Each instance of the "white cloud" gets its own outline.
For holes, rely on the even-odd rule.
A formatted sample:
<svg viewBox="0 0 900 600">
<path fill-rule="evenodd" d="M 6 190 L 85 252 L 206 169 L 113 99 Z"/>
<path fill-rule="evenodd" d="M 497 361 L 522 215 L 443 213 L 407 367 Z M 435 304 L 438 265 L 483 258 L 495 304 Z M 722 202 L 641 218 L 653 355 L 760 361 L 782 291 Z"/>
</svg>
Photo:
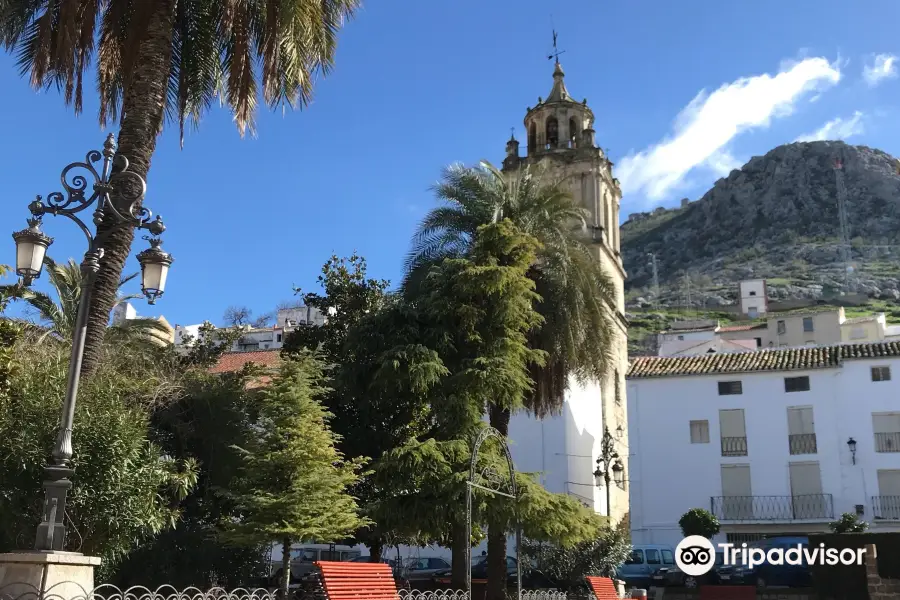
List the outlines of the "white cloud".
<svg viewBox="0 0 900 600">
<path fill-rule="evenodd" d="M 897 57 L 890 54 L 879 54 L 873 57 L 871 64 L 864 65 L 863 74 L 863 78 L 870 87 L 874 87 L 886 79 L 897 77 Z"/>
<path fill-rule="evenodd" d="M 773 118 L 788 116 L 793 112 L 794 106 L 805 94 L 822 90 L 838 83 L 841 76 L 839 67 L 823 58 L 808 58 L 792 64 L 783 64 L 780 72 L 773 76 L 768 74 L 742 78 L 722 86 L 711 94 L 702 89 L 675 119 L 672 136 L 636 154 L 631 154 L 620 161 L 617 170 L 625 194 L 642 194 L 650 201 L 661 200 L 675 190 L 693 168 L 704 166 L 719 172 L 736 162 L 727 151 L 727 146 L 737 135 L 753 129 L 768 127 Z"/>
<path fill-rule="evenodd" d="M 828 140 L 843 140 L 856 135 L 863 133 L 864 129 L 862 112 L 856 111 L 852 117 L 846 119 L 838 117 L 827 122 L 824 125 L 814 132 L 798 137 L 794 142 L 802 142 Z"/>
</svg>

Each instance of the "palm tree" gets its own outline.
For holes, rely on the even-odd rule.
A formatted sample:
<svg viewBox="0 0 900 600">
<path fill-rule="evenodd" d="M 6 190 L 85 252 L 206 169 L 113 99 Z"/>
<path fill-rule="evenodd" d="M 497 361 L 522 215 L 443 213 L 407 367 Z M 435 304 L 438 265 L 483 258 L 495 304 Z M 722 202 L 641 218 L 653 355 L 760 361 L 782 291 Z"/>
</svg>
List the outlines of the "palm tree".
<svg viewBox="0 0 900 600">
<path fill-rule="evenodd" d="M 610 367 L 615 288 L 585 240 L 586 210 L 579 208 L 560 182 L 548 180 L 540 169 L 524 169 L 516 173 L 504 174 L 484 160 L 476 169 L 454 164 L 445 170 L 441 181 L 433 190 L 443 203 L 425 216 L 414 235 L 412 248 L 406 258 L 403 288 L 408 296 L 414 297 L 422 280 L 432 266 L 449 257 L 466 255 L 478 226 L 507 217 L 523 232 L 536 238 L 543 245 L 529 273 L 542 300 L 537 308 L 545 321 L 540 330 L 532 333 L 531 346 L 549 354 L 548 365 L 534 370 L 535 392 L 525 405 L 539 418 L 561 410 L 569 374 L 582 381 L 603 379 Z"/>
<path fill-rule="evenodd" d="M 100 125 L 119 121 L 118 152 L 130 160 L 130 170 L 146 178 L 159 134 L 166 118 L 179 124 L 182 140 L 186 121 L 196 126 L 218 96 L 232 109 L 240 134 L 253 130 L 260 86 L 262 98 L 269 106 L 303 107 L 310 101 L 315 74 L 332 68 L 338 30 L 357 8 L 360 0 L 84 0 L 0 0 L 0 40 L 8 51 L 16 52 L 20 70 L 37 89 L 55 85 L 78 113 L 82 110 L 84 73 L 95 59 L 100 108 Z M 109 235 L 93 291 L 82 373 L 91 374 L 100 359 L 102 341 L 134 234 L 131 228 L 119 228 L 111 232 L 108 221 L 98 227 Z M 134 183 L 122 181 L 123 188 Z"/>
<path fill-rule="evenodd" d="M 415 298 L 420 284 L 432 266 L 447 258 L 468 255 L 477 227 L 506 217 L 521 230 L 539 241 L 543 245 L 528 273 L 541 300 L 536 308 L 545 321 L 540 329 L 531 333 L 529 343 L 532 348 L 545 351 L 549 358 L 544 366 L 531 365 L 534 392 L 523 402 L 530 412 L 540 417 L 561 411 L 570 374 L 581 380 L 602 381 L 610 368 L 615 289 L 585 241 L 586 211 L 578 207 L 559 181 L 548 181 L 540 169 L 526 169 L 506 175 L 484 160 L 476 169 L 455 165 L 445 169 L 441 182 L 434 188 L 436 195 L 445 204 L 434 209 L 425 217 L 414 235 L 412 248 L 406 259 L 403 287 L 406 294 Z M 503 598 L 505 583 L 506 532 L 488 526 L 488 598 Z M 508 434 L 510 410 L 492 403 L 488 410 L 490 423 L 504 436 Z"/>
<path fill-rule="evenodd" d="M 49 257 L 45 257 L 44 262 L 49 281 L 56 293 L 58 301 L 54 300 L 49 294 L 16 285 L 3 286 L 3 291 L 8 292 L 11 297 L 24 301 L 36 312 L 44 330 L 37 340 L 42 341 L 49 337 L 62 340 L 70 340 L 73 335 L 82 288 L 83 276 L 79 266 L 72 258 L 65 264 L 58 264 Z M 164 324 L 153 318 L 137 318 L 113 325 L 116 333 L 128 339 L 159 343 L 160 337 L 170 333 Z M 116 305 L 141 296 L 140 294 L 117 295 Z M 137 273 L 121 278 L 120 288 L 137 277 Z"/>
</svg>

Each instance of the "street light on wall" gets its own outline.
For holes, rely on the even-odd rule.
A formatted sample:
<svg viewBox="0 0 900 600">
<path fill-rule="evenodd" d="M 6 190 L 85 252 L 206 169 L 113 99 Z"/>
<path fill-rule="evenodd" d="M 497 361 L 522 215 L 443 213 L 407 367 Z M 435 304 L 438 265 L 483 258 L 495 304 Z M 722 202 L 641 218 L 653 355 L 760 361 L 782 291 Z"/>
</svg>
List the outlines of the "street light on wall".
<svg viewBox="0 0 900 600">
<path fill-rule="evenodd" d="M 851 454 L 852 465 L 856 465 L 856 451 L 857 443 L 854 438 L 848 438 L 847 444 Z"/>
<path fill-rule="evenodd" d="M 26 287 L 40 276 L 46 253 L 53 240 L 41 231 L 42 218 L 47 214 L 66 217 L 75 223 L 87 237 L 88 248 L 80 265 L 82 281 L 68 370 L 67 386 L 59 429 L 52 452 L 52 461 L 45 467 L 44 498 L 41 521 L 37 530 L 35 549 L 39 551 L 64 551 L 66 541 L 66 496 L 72 485 L 72 433 L 92 290 L 109 235 L 124 228 L 147 230 L 153 237 L 149 238 L 151 247 L 138 255 L 142 270 L 142 288 L 151 305 L 163 294 L 168 270 L 173 261 L 172 256 L 161 249 L 159 236 L 167 229 L 158 215 L 153 221 L 152 213 L 141 204 L 146 191 L 146 183 L 141 176 L 129 170 L 129 161 L 116 153 L 117 146 L 114 136 L 109 134 L 101 151 L 93 150 L 88 153 L 84 162 L 71 163 L 62 170 L 61 177 L 64 192 L 52 192 L 45 201 L 39 196 L 27 206 L 32 216 L 27 220 L 28 228 L 12 234 L 16 247 L 16 272 Z M 95 232 L 77 215 L 90 207 L 94 208 L 91 221 L 95 226 Z M 74 169 L 85 170 L 86 174 L 69 175 Z M 112 192 L 122 201 L 117 205 L 111 199 Z M 92 187 L 88 187 L 89 178 L 93 180 Z"/>
</svg>

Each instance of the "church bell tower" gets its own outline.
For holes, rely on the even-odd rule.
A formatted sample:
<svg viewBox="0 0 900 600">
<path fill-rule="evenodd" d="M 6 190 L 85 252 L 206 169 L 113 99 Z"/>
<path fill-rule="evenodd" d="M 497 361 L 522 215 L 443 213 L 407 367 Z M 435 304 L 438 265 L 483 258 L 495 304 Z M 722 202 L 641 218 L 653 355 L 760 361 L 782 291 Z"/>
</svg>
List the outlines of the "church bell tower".
<svg viewBox="0 0 900 600">
<path fill-rule="evenodd" d="M 615 287 L 615 305 L 609 308 L 615 334 L 613 345 L 613 364 L 606 378 L 600 385 L 604 429 L 611 434 L 625 474 L 623 486 L 613 483 L 608 514 L 618 523 L 628 513 L 628 434 L 625 392 L 625 375 L 628 366 L 627 347 L 627 322 L 624 316 L 624 283 L 626 276 L 620 254 L 619 210 L 622 192 L 618 181 L 613 175 L 613 164 L 596 144 L 594 127 L 595 117 L 586 99 L 578 103 L 570 94 L 565 83 L 565 74 L 556 53 L 549 58 L 555 59 L 552 88 L 546 99 L 539 97 L 536 106 L 527 108 L 524 123 L 527 139 L 526 155 L 519 156 L 519 143 L 513 135 L 506 145 L 506 157 L 503 162 L 503 173 L 513 173 L 532 166 L 542 169 L 544 177 L 552 181 L 563 181 L 577 204 L 586 209 L 588 230 L 585 237 Z M 599 439 L 594 448 L 600 448 Z"/>
</svg>

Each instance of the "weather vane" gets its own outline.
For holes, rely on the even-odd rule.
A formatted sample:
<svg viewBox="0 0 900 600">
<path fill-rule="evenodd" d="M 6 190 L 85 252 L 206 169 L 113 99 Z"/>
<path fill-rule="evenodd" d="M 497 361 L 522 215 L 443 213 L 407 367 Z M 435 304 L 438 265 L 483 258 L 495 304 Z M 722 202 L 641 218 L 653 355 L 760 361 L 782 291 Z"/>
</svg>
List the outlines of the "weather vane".
<svg viewBox="0 0 900 600">
<path fill-rule="evenodd" d="M 558 59 L 561 54 L 566 51 L 559 51 L 557 43 L 557 33 L 554 28 L 552 31 L 553 47 L 553 52 L 548 56 L 548 60 L 555 59 L 555 62 L 558 63 Z"/>
</svg>

